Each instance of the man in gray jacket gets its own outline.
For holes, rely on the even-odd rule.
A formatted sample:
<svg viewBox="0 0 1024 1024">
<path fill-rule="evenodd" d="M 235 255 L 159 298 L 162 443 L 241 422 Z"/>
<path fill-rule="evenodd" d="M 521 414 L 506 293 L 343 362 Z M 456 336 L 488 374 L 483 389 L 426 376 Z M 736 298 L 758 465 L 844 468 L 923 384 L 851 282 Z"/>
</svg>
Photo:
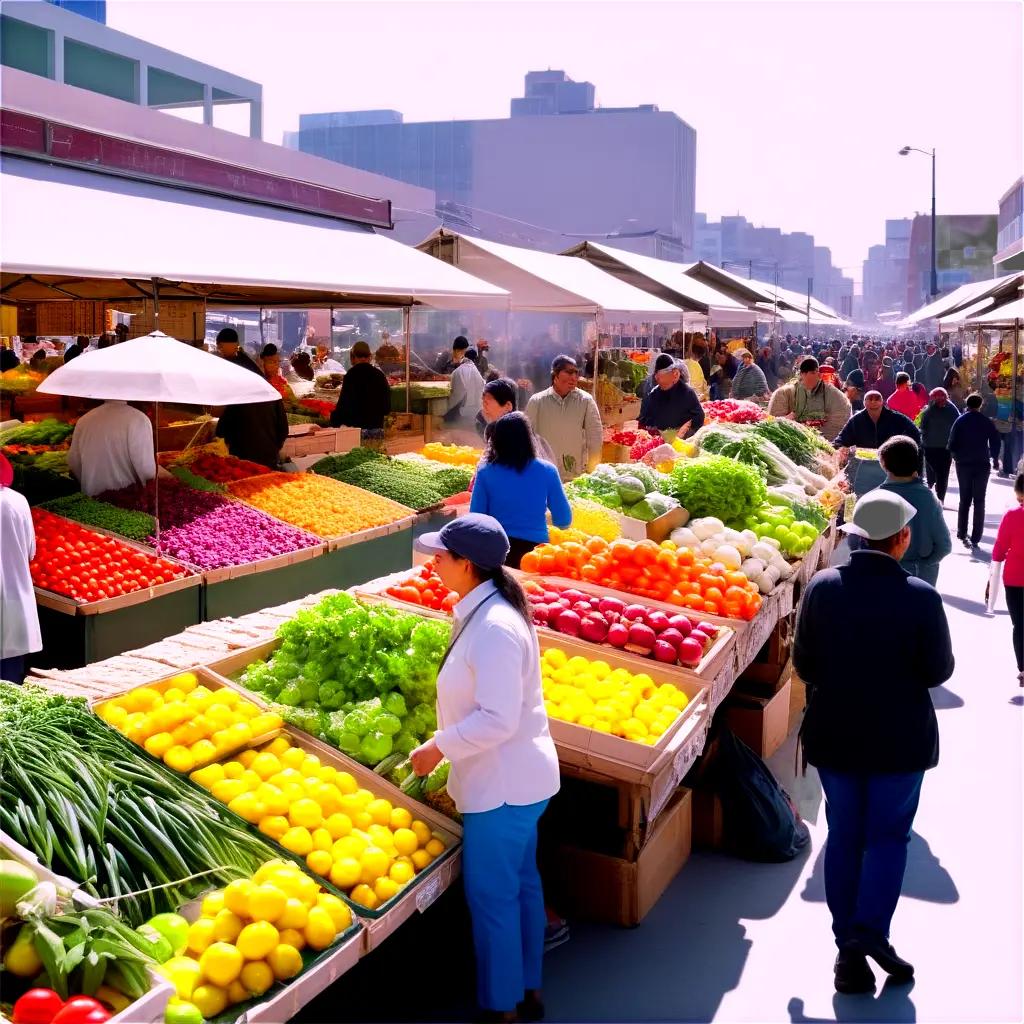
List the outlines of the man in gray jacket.
<svg viewBox="0 0 1024 1024">
<path fill-rule="evenodd" d="M 556 456 L 556 466 L 563 481 L 570 480 L 600 464 L 603 439 L 603 430 L 599 410 L 594 397 L 578 389 L 579 369 L 575 359 L 563 354 L 553 360 L 551 370 L 552 387 L 531 396 L 525 413 L 536 433 L 547 441 Z"/>
<path fill-rule="evenodd" d="M 944 502 L 947 489 L 952 457 L 948 449 L 949 436 L 953 425 L 960 415 L 960 410 L 950 401 L 945 388 L 937 387 L 930 392 L 929 403 L 922 412 L 920 418 L 920 429 L 925 458 L 928 486 L 934 489 L 940 503 Z"/>
</svg>

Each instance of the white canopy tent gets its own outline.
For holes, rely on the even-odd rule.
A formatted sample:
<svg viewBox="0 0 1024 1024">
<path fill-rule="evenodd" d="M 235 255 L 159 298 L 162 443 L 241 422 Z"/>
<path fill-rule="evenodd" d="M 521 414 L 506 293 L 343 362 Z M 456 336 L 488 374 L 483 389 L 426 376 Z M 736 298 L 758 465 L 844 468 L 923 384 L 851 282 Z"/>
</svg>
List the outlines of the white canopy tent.
<svg viewBox="0 0 1024 1024">
<path fill-rule="evenodd" d="M 16 157 L 4 157 L 0 166 L 0 273 L 0 294 L 7 300 L 87 299 L 110 300 L 145 297 L 205 299 L 209 305 L 371 306 L 506 309 L 508 292 L 353 223 Z"/>
<path fill-rule="evenodd" d="M 1015 326 L 1017 321 L 1024 321 L 1024 298 L 1018 298 L 1000 307 L 972 316 L 966 321 L 965 326 L 987 328 L 1010 327 Z"/>
<path fill-rule="evenodd" d="M 988 297 L 947 315 L 938 318 L 938 324 L 941 331 L 953 329 L 960 327 L 971 317 L 989 309 L 993 303 L 993 299 Z"/>
<path fill-rule="evenodd" d="M 897 329 L 912 329 L 930 320 L 942 318 L 988 298 L 994 299 L 1000 295 L 1012 295 L 1020 283 L 1024 281 L 1024 271 L 1009 275 L 965 284 L 913 312 L 894 325 Z"/>
<path fill-rule="evenodd" d="M 437 242 L 452 242 L 452 258 L 455 266 L 509 292 L 510 310 L 587 314 L 614 319 L 622 318 L 669 323 L 681 322 L 684 314 L 682 309 L 629 284 L 583 260 L 493 242 L 439 229 L 418 246 L 426 252 L 438 252 Z"/>
</svg>

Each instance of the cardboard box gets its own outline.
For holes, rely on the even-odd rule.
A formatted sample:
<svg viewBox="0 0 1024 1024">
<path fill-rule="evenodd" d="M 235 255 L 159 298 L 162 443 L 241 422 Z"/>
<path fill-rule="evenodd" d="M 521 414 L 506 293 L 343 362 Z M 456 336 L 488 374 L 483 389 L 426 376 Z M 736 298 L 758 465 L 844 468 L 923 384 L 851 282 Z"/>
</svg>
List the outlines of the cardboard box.
<svg viewBox="0 0 1024 1024">
<path fill-rule="evenodd" d="M 697 849 L 714 850 L 722 849 L 724 845 L 724 809 L 720 797 L 711 789 L 698 788 L 693 790 L 692 819 L 692 837 L 693 847 Z"/>
<path fill-rule="evenodd" d="M 672 531 L 686 525 L 689 519 L 689 513 L 685 508 L 677 507 L 651 521 L 642 521 L 623 514 L 618 514 L 618 519 L 621 527 L 623 539 L 638 540 L 650 539 L 660 543 L 668 538 Z"/>
<path fill-rule="evenodd" d="M 764 663 L 755 663 L 747 668 L 736 684 L 736 692 L 769 699 L 781 689 L 791 679 L 793 672 L 792 661 L 790 657 L 783 665 Z"/>
<path fill-rule="evenodd" d="M 787 737 L 789 730 L 789 712 L 792 684 L 788 681 L 770 699 L 734 692 L 725 706 L 724 712 L 726 724 L 735 735 L 762 758 L 767 758 L 777 751 Z"/>
<path fill-rule="evenodd" d="M 672 798 L 667 808 L 657 820 L 647 842 L 633 861 L 566 845 L 557 845 L 544 849 L 541 862 L 546 898 L 570 917 L 630 927 L 638 925 L 653 907 L 688 859 L 691 849 L 691 792 L 681 788 Z"/>
</svg>

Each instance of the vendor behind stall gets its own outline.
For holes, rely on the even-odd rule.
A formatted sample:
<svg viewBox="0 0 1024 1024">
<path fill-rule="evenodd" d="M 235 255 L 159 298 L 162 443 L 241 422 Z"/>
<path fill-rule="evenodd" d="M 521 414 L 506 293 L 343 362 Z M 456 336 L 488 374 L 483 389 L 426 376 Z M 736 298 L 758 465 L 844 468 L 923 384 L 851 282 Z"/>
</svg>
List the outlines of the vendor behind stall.
<svg viewBox="0 0 1024 1024">
<path fill-rule="evenodd" d="M 244 368 L 259 373 L 263 372 L 241 347 L 237 331 L 231 327 L 220 330 L 216 338 L 216 345 L 217 355 Z"/>
<path fill-rule="evenodd" d="M 247 403 L 227 406 L 220 415 L 215 435 L 224 439 L 231 455 L 274 469 L 278 467 L 281 449 L 288 436 L 288 422 L 283 400 L 279 399 L 267 402 Z M 250 359 L 245 358 L 249 369 L 263 377 L 261 369 Z M 224 354 L 218 335 L 218 354 L 235 361 Z"/>
<path fill-rule="evenodd" d="M 337 403 L 331 415 L 330 422 L 332 427 L 347 426 L 376 431 L 383 430 L 385 418 L 390 414 L 391 393 L 387 378 L 383 372 L 373 364 L 370 346 L 364 341 L 357 341 L 350 350 L 351 369 L 345 376 Z"/>
<path fill-rule="evenodd" d="M 93 496 L 104 492 L 142 484 L 155 477 L 157 472 L 152 424 L 145 414 L 121 400 L 107 400 L 81 417 L 75 427 L 68 456 L 68 465 L 86 495 Z"/>
<path fill-rule="evenodd" d="M 260 362 L 262 366 L 263 374 L 267 380 L 278 392 L 283 399 L 294 399 L 294 395 L 285 377 L 281 371 L 281 359 L 278 348 L 274 343 L 268 343 L 262 349 L 260 355 Z"/>
<path fill-rule="evenodd" d="M 704 423 L 704 410 L 696 393 L 683 376 L 683 368 L 669 354 L 661 353 L 655 363 L 654 374 L 655 386 L 644 398 L 638 421 L 641 427 L 663 431 L 673 431 L 683 437 L 699 429 Z"/>
<path fill-rule="evenodd" d="M 451 377 L 451 387 L 447 410 L 444 417 L 446 424 L 472 429 L 477 415 L 480 411 L 484 385 L 484 381 L 477 367 L 477 353 L 475 349 L 467 348 L 463 352 Z"/>
<path fill-rule="evenodd" d="M 24 656 L 42 649 L 38 613 L 30 570 L 30 562 L 35 556 L 35 537 L 31 510 L 24 496 L 11 489 L 14 471 L 6 458 L 0 453 L 0 679 L 20 684 L 25 674 Z"/>
</svg>

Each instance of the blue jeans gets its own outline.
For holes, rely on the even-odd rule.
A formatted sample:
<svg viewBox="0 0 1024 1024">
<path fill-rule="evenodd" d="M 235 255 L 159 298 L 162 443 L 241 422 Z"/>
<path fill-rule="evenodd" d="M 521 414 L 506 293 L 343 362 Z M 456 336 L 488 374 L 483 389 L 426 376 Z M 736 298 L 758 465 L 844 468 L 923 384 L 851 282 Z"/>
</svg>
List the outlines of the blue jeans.
<svg viewBox="0 0 1024 1024">
<path fill-rule="evenodd" d="M 548 801 L 522 806 L 505 805 L 488 812 L 463 814 L 463 881 L 471 917 L 477 970 L 478 1001 L 482 1010 L 513 1011 L 527 990 L 540 989 L 546 918 L 541 881 L 536 861 L 538 821 Z"/>
<path fill-rule="evenodd" d="M 901 891 L 913 821 L 917 810 L 924 773 L 856 774 L 818 768 L 825 797 L 828 831 L 824 868 L 826 900 L 833 919 L 833 929 L 838 946 L 858 937 L 888 939 L 891 920 Z"/>
</svg>

